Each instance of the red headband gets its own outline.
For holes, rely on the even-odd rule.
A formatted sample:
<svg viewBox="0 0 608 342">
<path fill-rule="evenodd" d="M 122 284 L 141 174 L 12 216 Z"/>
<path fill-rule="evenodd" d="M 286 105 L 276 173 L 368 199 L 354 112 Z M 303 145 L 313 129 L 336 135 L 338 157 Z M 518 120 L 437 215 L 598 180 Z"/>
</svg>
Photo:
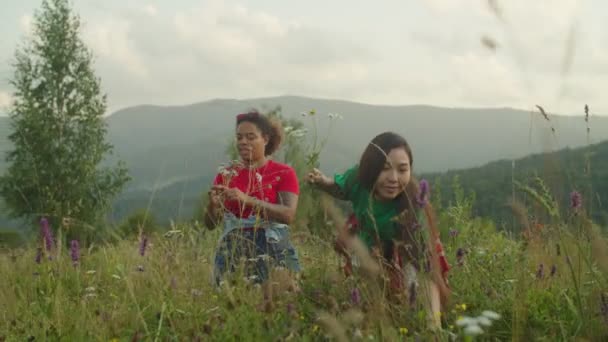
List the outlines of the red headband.
<svg viewBox="0 0 608 342">
<path fill-rule="evenodd" d="M 249 112 L 247 113 L 242 113 L 237 115 L 236 117 L 237 121 L 239 121 L 249 117 L 254 118 L 259 117 L 259 113 L 257 112 Z"/>
</svg>

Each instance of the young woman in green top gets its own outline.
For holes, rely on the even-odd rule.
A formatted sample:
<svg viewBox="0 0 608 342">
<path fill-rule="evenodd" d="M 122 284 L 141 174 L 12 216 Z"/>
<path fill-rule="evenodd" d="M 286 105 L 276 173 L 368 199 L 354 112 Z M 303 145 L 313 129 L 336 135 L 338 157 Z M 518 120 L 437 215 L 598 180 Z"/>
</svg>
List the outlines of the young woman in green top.
<svg viewBox="0 0 608 342">
<path fill-rule="evenodd" d="M 450 268 L 441 255 L 441 249 L 432 242 L 439 243 L 431 207 L 426 198 L 429 187 L 419 186 L 412 176 L 413 158 L 411 148 L 404 138 L 392 132 L 384 132 L 375 137 L 368 145 L 362 155 L 359 163 L 342 174 L 336 174 L 332 179 L 315 168 L 308 175 L 308 181 L 334 197 L 351 202 L 357 223 L 357 236 L 372 250 L 379 251 L 384 260 L 384 264 L 393 265 L 389 270 L 394 275 L 404 278 L 403 269 L 415 272 L 430 272 L 428 287 L 433 323 L 440 326 L 439 314 L 441 303 L 447 300 L 450 292 L 443 274 Z M 409 279 L 410 283 L 415 280 Z"/>
</svg>

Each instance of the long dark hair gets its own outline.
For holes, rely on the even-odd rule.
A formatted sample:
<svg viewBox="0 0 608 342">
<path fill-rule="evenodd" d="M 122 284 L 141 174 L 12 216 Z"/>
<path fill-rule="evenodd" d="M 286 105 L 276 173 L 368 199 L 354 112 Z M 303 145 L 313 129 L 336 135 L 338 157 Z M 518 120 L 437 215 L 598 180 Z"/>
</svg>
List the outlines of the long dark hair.
<svg viewBox="0 0 608 342">
<path fill-rule="evenodd" d="M 439 288 L 442 306 L 449 300 L 451 291 L 442 275 L 438 253 L 435 249 L 436 238 L 439 238 L 437 227 L 437 221 L 431 204 L 418 200 L 419 185 L 417 179 L 412 175 L 408 184 L 403 192 L 396 198 L 398 213 L 398 218 L 395 223 L 398 227 L 399 235 L 396 239 L 379 245 L 382 249 L 385 259 L 390 260 L 396 255 L 400 255 L 406 257 L 418 271 L 424 270 L 432 273 L 431 277 Z M 393 132 L 384 132 L 373 138 L 366 148 L 361 157 L 358 168 L 357 175 L 348 181 L 352 182 L 357 181 L 372 194 L 376 181 L 383 169 L 388 154 L 395 148 L 404 148 L 410 160 L 410 167 L 413 167 L 413 155 L 410 146 L 403 137 Z M 423 234 L 419 234 L 420 230 L 425 228 L 420 226 L 417 214 L 417 209 L 421 209 L 420 214 L 426 218 L 429 230 L 429 240 L 425 241 Z"/>
<path fill-rule="evenodd" d="M 360 159 L 357 178 L 361 185 L 371 192 L 374 190 L 375 183 L 383 169 L 390 151 L 397 148 L 403 148 L 406 152 L 408 156 L 411 168 L 413 168 L 414 162 L 412 151 L 410 146 L 404 137 L 391 131 L 380 134 L 373 138 L 364 151 Z M 403 192 L 395 199 L 399 202 L 399 212 L 408 209 L 412 205 L 418 190 L 417 182 L 413 176 Z"/>
<path fill-rule="evenodd" d="M 367 146 L 362 155 L 359 164 L 357 178 L 360 184 L 371 193 L 373 193 L 375 184 L 386 163 L 387 157 L 391 150 L 399 148 L 403 148 L 409 157 L 410 167 L 413 168 L 413 157 L 412 150 L 405 138 L 398 134 L 390 131 L 375 136 Z M 399 218 L 396 223 L 399 227 L 400 234 L 399 238 L 399 242 L 409 246 L 406 252 L 411 260 L 418 260 L 424 247 L 424 243 L 415 237 L 416 230 L 419 226 L 416 214 L 416 197 L 418 193 L 418 183 L 413 175 L 403 191 L 393 200 L 397 202 L 397 209 L 399 214 Z M 390 255 L 394 247 L 392 242 L 390 244 L 383 246 L 385 256 Z"/>
</svg>

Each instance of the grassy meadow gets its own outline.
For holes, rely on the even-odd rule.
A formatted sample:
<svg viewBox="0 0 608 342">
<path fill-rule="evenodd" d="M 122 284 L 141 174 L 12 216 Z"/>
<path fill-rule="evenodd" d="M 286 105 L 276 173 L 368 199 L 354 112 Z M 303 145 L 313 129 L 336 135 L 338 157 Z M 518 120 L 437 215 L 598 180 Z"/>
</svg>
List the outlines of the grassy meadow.
<svg viewBox="0 0 608 342">
<path fill-rule="evenodd" d="M 106 128 L 84 125 L 105 114 L 105 100 L 95 100 L 100 87 L 94 81 L 88 53 L 76 53 L 79 22 L 69 18 L 68 2 L 56 0 L 54 8 L 44 1 L 46 14 L 32 32 L 43 35 L 35 48 L 16 53 L 22 69 L 15 77 L 19 104 L 12 111 L 27 119 L 11 141 L 29 141 L 17 133 L 32 135 L 36 148 L 43 151 L 39 169 L 51 171 L 40 177 L 55 193 L 25 177 L 33 168 L 30 147 L 17 154 L 22 162 L 13 174 L 20 183 L 10 189 L 15 203 L 28 202 L 24 216 L 50 211 L 64 227 L 33 227 L 33 233 L 0 231 L 0 342 L 31 341 L 526 341 L 608 341 L 608 240 L 598 218 L 608 222 L 608 213 L 600 204 L 608 190 L 608 144 L 588 153 L 573 151 L 567 165 L 551 164 L 548 172 L 526 162 L 526 176 L 515 175 L 515 160 L 467 174 L 468 187 L 454 182 L 449 189 L 430 178 L 432 203 L 437 212 L 441 238 L 451 267 L 448 280 L 453 295 L 440 312 L 441 329 L 429 329 L 425 292 L 390 293 L 381 262 L 366 252 L 357 251 L 361 266 L 348 278 L 342 271 L 342 260 L 332 247 L 336 232 L 344 223 L 349 210 L 302 183 L 297 216 L 290 233 L 303 269 L 297 278 L 298 292 L 279 272 L 272 277 L 273 296 L 272 307 L 263 304 L 262 290 L 237 272 L 218 288 L 212 285 L 213 259 L 221 229 L 210 230 L 200 224 L 207 196 L 201 185 L 214 175 L 215 161 L 227 156 L 236 159 L 235 145 L 220 146 L 233 138 L 215 127 L 233 127 L 233 114 L 262 102 L 215 100 L 205 104 L 169 108 L 141 106 L 110 117 L 114 141 L 130 159 L 137 190 L 114 202 L 120 215 L 132 215 L 116 226 L 107 222 L 77 222 L 69 217 L 85 198 L 98 196 L 89 180 L 111 178 L 105 173 L 92 172 L 104 158 L 89 160 L 81 156 L 102 151 L 102 138 Z M 320 106 L 329 118 L 314 110 L 284 117 L 279 106 L 264 113 L 283 122 L 285 138 L 276 159 L 292 165 L 300 178 L 313 167 L 327 170 L 360 151 L 357 144 L 386 129 L 409 128 L 408 140 L 421 142 L 413 151 L 418 164 L 444 171 L 449 165 L 476 165 L 478 161 L 527 151 L 526 132 L 513 134 L 528 123 L 528 112 L 505 109 L 442 109 L 425 106 L 375 107 L 339 101 L 315 100 L 286 96 L 290 115 L 304 108 Z M 542 122 L 547 144 L 576 145 L 583 118 L 567 119 L 562 127 L 579 127 L 556 139 L 561 132 L 540 105 L 530 116 L 530 147 L 534 114 Z M 197 201 L 194 216 L 166 226 L 174 208 Z M 58 209 L 30 209 L 29 202 L 64 198 L 66 188 L 71 202 L 54 204 Z M 566 76 L 572 58 L 574 39 L 569 36 L 562 78 Z M 330 133 L 342 111 L 351 115 L 337 133 Z M 89 215 L 101 200 L 80 211 L 93 221 L 107 214 Z M 589 107 L 585 105 L 586 142 L 590 145 Z M 504 18 L 495 1 L 488 2 L 493 13 L 503 22 Z M 485 36 L 482 44 L 494 52 L 497 42 Z M 83 124 L 74 134 L 64 134 L 63 128 Z M 321 155 L 331 136 L 334 151 Z M 486 198 L 478 204 L 472 187 Z M 166 165 L 168 176 L 155 186 Z M 0 131 L 9 127 L 8 121 L 0 118 Z M 602 118 L 598 137 L 608 130 Z M 163 217 L 161 225 L 149 217 Z M 33 51 L 38 53 L 33 60 L 26 58 Z M 10 164 L 0 162 L 0 170 Z M 68 140 L 71 135 L 83 140 Z"/>
<path fill-rule="evenodd" d="M 604 294 L 608 269 L 608 250 L 598 228 L 585 219 L 584 205 L 553 213 L 551 221 L 540 223 L 528 222 L 526 208 L 520 204 L 513 203 L 514 214 L 524 227 L 524 235 L 510 236 L 497 230 L 491 221 L 471 218 L 466 202 L 443 209 L 440 215 L 444 245 L 451 264 L 450 283 L 454 296 L 442 313 L 442 331 L 427 330 L 423 299 L 412 305 L 388 296 L 379 275 L 359 271 L 347 279 L 340 271 L 340 261 L 328 239 L 321 239 L 296 226 L 291 234 L 304 268 L 300 278 L 301 292 L 288 291 L 280 279 L 276 279 L 273 311 L 261 310 L 261 288 L 245 283 L 237 274 L 220 291 L 211 286 L 212 257 L 220 230 L 211 231 L 192 225 L 175 226 L 167 232 L 81 247 L 75 256 L 69 248 L 53 245 L 49 254 L 43 244 L 3 251 L 0 260 L 0 341 L 229 341 L 288 341 L 348 340 L 425 341 L 434 337 L 438 340 L 539 341 L 577 340 L 598 341 L 608 337 L 608 301 Z M 538 199 L 542 200 L 544 195 L 537 191 Z"/>
<path fill-rule="evenodd" d="M 40 228 L 27 245 L 1 249 L 0 259 L 0 341 L 323 341 L 327 340 L 410 341 L 506 341 L 599 341 L 608 339 L 608 245 L 601 228 L 589 219 L 588 194 L 574 191 L 559 198 L 553 195 L 541 177 L 513 180 L 513 193 L 509 204 L 515 229 L 508 229 L 491 219 L 474 217 L 475 195 L 454 181 L 451 188 L 453 195 L 448 205 L 441 204 L 441 195 L 431 187 L 431 200 L 436 208 L 443 243 L 452 268 L 448 277 L 453 296 L 441 312 L 442 329 L 432 330 L 428 328 L 424 290 L 415 296 L 388 292 L 386 279 L 378 261 L 369 255 L 360 255 L 361 267 L 349 278 L 341 271 L 342 259 L 334 252 L 332 242 L 337 227 L 343 225 L 349 208 L 340 206 L 303 183 L 297 219 L 291 230 L 291 238 L 298 251 L 303 270 L 298 279 L 300 291 L 293 291 L 284 277 L 273 277 L 273 307 L 264 307 L 261 287 L 248 283 L 238 272 L 218 289 L 211 282 L 213 255 L 221 229 L 208 230 L 196 221 L 175 224 L 163 229 L 150 229 L 145 212 L 138 212 L 114 233 L 98 234 L 93 243 L 73 247 L 54 226 L 47 232 Z M 282 156 L 295 167 L 299 176 L 316 164 L 327 139 L 317 138 L 307 147 L 300 139 L 304 133 L 299 130 L 287 129 L 288 133 Z M 46 244 L 48 235 L 53 235 L 55 243 Z M 316 118 L 313 111 L 307 117 Z"/>
</svg>

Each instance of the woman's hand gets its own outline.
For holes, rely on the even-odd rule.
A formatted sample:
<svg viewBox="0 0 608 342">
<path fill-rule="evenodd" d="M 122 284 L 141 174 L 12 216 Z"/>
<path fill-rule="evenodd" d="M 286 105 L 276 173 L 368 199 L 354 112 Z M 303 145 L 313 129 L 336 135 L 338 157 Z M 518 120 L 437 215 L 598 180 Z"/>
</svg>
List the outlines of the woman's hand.
<svg viewBox="0 0 608 342">
<path fill-rule="evenodd" d="M 320 170 L 319 170 L 315 168 L 313 170 L 308 173 L 306 179 L 310 184 L 314 184 L 322 186 L 328 186 L 332 184 L 333 183 L 332 179 L 331 179 L 323 174 Z"/>
<path fill-rule="evenodd" d="M 220 206 L 222 201 L 221 196 L 218 190 L 211 189 L 208 193 L 209 200 L 209 204 L 211 208 L 217 208 Z"/>
<path fill-rule="evenodd" d="M 217 225 L 221 216 L 222 210 L 222 196 L 220 191 L 215 186 L 208 192 L 209 200 L 206 210 L 205 209 L 204 220 L 205 224 L 209 230 L 213 230 Z"/>
<path fill-rule="evenodd" d="M 227 200 L 233 201 L 237 201 L 241 203 L 247 203 L 250 197 L 237 188 L 230 188 L 226 186 L 222 185 L 216 185 L 211 189 L 223 197 Z"/>
<path fill-rule="evenodd" d="M 305 179 L 308 183 L 316 186 L 316 188 L 321 190 L 333 197 L 342 200 L 346 200 L 347 196 L 341 188 L 335 183 L 334 179 L 325 175 L 318 169 L 314 168 L 313 170 L 308 173 Z"/>
<path fill-rule="evenodd" d="M 294 221 L 298 201 L 298 197 L 296 194 L 288 192 L 278 192 L 278 203 L 271 203 L 248 195 L 237 188 L 232 188 L 222 185 L 215 185 L 212 189 L 220 194 L 222 198 L 233 201 L 237 201 L 244 205 L 259 208 L 262 216 L 275 221 L 286 224 L 290 224 Z"/>
</svg>

